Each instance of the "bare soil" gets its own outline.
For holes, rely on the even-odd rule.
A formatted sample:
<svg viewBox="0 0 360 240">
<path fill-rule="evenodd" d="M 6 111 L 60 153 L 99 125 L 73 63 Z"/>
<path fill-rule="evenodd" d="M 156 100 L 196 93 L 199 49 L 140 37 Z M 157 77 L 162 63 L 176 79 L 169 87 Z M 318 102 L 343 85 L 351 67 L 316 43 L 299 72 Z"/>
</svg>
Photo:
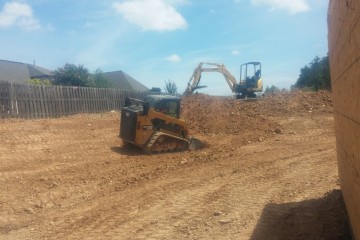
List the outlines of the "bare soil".
<svg viewBox="0 0 360 240">
<path fill-rule="evenodd" d="M 348 220 L 339 185 L 337 168 L 331 97 L 328 92 L 310 93 L 297 92 L 269 96 L 257 101 L 245 101 L 200 95 L 185 98 L 182 104 L 183 116 L 188 122 L 192 134 L 208 144 L 205 148 L 197 151 L 146 155 L 134 147 L 124 147 L 118 137 L 119 125 L 119 112 L 101 114 L 79 115 L 55 119 L 31 120 L 1 120 L 0 130 L 0 239 L 350 239 Z"/>
</svg>

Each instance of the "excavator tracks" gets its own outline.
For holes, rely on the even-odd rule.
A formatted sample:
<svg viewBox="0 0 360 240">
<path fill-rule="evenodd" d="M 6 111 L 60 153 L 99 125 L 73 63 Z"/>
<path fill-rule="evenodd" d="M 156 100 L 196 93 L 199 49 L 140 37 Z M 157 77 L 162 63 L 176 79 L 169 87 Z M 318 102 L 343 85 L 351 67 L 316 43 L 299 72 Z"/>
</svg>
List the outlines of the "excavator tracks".
<svg viewBox="0 0 360 240">
<path fill-rule="evenodd" d="M 162 132 L 155 132 L 146 144 L 144 150 L 145 152 L 150 153 L 172 152 L 177 151 L 181 151 L 188 150 L 189 148 L 189 142 L 185 139 L 181 138 Z"/>
</svg>

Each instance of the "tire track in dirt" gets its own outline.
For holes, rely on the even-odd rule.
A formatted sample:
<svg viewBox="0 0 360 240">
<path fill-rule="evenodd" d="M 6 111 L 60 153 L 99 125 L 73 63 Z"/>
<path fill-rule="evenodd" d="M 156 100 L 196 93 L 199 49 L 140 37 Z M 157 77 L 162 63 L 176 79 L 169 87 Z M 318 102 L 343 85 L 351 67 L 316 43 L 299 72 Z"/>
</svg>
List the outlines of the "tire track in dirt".
<svg viewBox="0 0 360 240">
<path fill-rule="evenodd" d="M 264 204 L 279 195 L 280 200 L 288 199 L 294 188 L 301 189 L 293 186 L 287 190 L 286 183 L 293 181 L 296 164 L 301 164 L 304 160 L 301 156 L 305 155 L 312 159 L 317 159 L 319 154 L 323 156 L 324 152 L 314 152 L 313 148 L 294 152 L 288 149 L 286 154 L 279 158 L 277 153 L 282 150 L 282 146 L 276 148 L 276 141 L 274 141 L 275 146 L 257 145 L 248 145 L 238 150 L 243 157 L 239 159 L 230 159 L 226 162 L 219 162 L 218 156 L 214 155 L 215 160 L 211 160 L 207 162 L 195 162 L 189 167 L 198 169 L 187 173 L 187 169 L 177 170 L 159 178 L 135 187 L 139 192 L 126 189 L 119 194 L 115 193 L 112 197 L 101 198 L 86 204 L 92 208 L 77 206 L 59 218 L 72 220 L 65 222 L 59 222 L 60 229 L 56 232 L 56 225 L 51 227 L 51 232 L 61 238 L 76 239 L 85 235 L 90 239 L 100 235 L 107 239 L 117 238 L 129 239 L 136 235 L 139 239 L 158 238 L 169 236 L 174 239 L 192 238 L 208 236 L 221 237 L 218 232 L 230 232 L 236 236 L 248 236 L 255 226 Z M 293 168 L 289 179 L 284 178 L 283 165 Z M 174 175 L 185 176 L 185 179 L 197 179 L 193 182 L 188 182 L 183 179 L 172 179 Z M 276 188 L 272 184 L 276 179 L 282 179 Z M 239 199 L 232 202 L 224 204 L 224 199 Z M 327 154 L 334 154 L 331 149 L 327 149 Z M 284 194 L 279 194 L 280 189 L 285 189 Z M 202 182 L 196 177 L 203 176 Z M 106 202 L 106 206 L 102 206 L 101 202 Z M 267 160 L 260 156 L 268 156 Z M 74 219 L 70 216 L 80 216 Z M 292 165 L 287 161 L 292 160 Z M 264 173 L 263 169 L 269 171 Z M 267 182 L 270 178 L 272 182 Z M 253 199 L 258 199 L 255 203 Z"/>
<path fill-rule="evenodd" d="M 117 135 L 119 117 L 111 114 L 97 115 L 82 115 L 61 119 L 9 122 L 0 125 L 0 133 L 9 132 L 1 149 L 9 152 L 0 156 L 0 191 L 7 193 L 0 196 L 0 239 L 249 239 L 259 229 L 265 229 L 269 224 L 261 219 L 266 207 L 280 209 L 280 215 L 275 212 L 279 227 L 288 228 L 282 217 L 294 216 L 294 204 L 299 207 L 305 200 L 322 198 L 327 192 L 338 188 L 334 134 L 332 128 L 333 121 L 326 108 L 295 103 L 286 95 L 278 101 L 274 96 L 268 99 L 274 107 L 263 101 L 247 104 L 234 102 L 235 110 L 226 113 L 234 104 L 214 103 L 215 111 L 223 111 L 216 120 L 228 121 L 223 116 L 233 118 L 229 125 L 216 122 L 207 126 L 219 126 L 228 132 L 218 134 L 210 129 L 201 129 L 199 136 L 210 145 L 201 151 L 153 155 L 144 155 L 136 149 L 122 148 Z M 306 231 L 313 231 L 316 239 L 330 239 L 310 226 L 323 224 L 316 212 L 306 212 L 305 218 L 294 218 L 294 224 L 300 224 L 303 219 L 311 223 Z M 249 129 L 240 120 L 255 119 L 254 125 Z M 337 219 L 327 219 L 331 223 L 338 224 Z M 308 113 L 310 107 L 319 113 Z M 275 132 L 273 127 L 280 128 L 280 133 Z M 196 123 L 192 126 L 200 128 L 201 124 Z M 262 109 L 267 112 L 268 116 L 261 113 Z M 212 109 L 206 112 L 211 117 Z M 311 219 L 308 214 L 316 214 Z M 257 124 L 264 124 L 258 129 Z M 310 98 L 306 104 L 312 103 Z M 263 223 L 258 229 L 259 222 Z"/>
</svg>

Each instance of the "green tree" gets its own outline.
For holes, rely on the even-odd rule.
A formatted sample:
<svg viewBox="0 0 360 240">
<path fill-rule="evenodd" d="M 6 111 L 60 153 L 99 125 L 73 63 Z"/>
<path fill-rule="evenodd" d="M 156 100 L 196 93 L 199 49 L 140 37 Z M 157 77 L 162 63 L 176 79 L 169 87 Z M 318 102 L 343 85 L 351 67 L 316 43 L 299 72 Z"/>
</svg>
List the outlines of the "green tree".
<svg viewBox="0 0 360 240">
<path fill-rule="evenodd" d="M 172 94 L 178 93 L 177 92 L 177 87 L 175 83 L 175 82 L 168 80 L 169 81 L 165 81 L 165 89 L 164 87 L 165 92 Z"/>
<path fill-rule="evenodd" d="M 91 76 L 92 79 L 94 83 L 95 87 L 100 88 L 111 88 L 112 86 L 112 85 L 108 80 L 104 74 L 101 69 L 97 69 Z"/>
<path fill-rule="evenodd" d="M 76 86 L 91 87 L 95 86 L 93 79 L 90 76 L 89 70 L 82 65 L 77 66 L 73 64 L 66 63 L 63 67 L 60 67 L 54 71 L 54 82 L 53 80 L 54 85 Z"/>
<path fill-rule="evenodd" d="M 161 88 L 157 87 L 152 87 L 150 91 L 153 92 L 157 93 L 161 93 Z"/>
<path fill-rule="evenodd" d="M 26 80 L 26 82 L 31 84 L 40 85 L 50 86 L 52 85 L 52 81 L 49 79 L 45 79 L 34 78 Z"/>
<path fill-rule="evenodd" d="M 313 61 L 309 64 L 303 67 L 300 71 L 300 75 L 297 81 L 294 85 L 295 88 L 306 88 L 317 91 L 318 90 L 331 90 L 331 84 L 330 71 L 329 60 L 328 56 L 322 57 L 324 58 L 315 57 Z"/>
<path fill-rule="evenodd" d="M 280 92 L 280 89 L 277 87 L 273 85 L 271 87 L 267 86 L 264 92 L 265 95 L 276 93 Z"/>
</svg>

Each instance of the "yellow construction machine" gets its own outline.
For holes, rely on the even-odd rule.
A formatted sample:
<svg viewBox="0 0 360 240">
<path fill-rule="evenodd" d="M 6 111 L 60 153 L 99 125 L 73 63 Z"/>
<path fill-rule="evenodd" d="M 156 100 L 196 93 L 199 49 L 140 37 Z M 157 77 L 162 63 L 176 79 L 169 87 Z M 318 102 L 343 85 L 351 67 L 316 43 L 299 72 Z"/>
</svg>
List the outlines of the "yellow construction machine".
<svg viewBox="0 0 360 240">
<path fill-rule="evenodd" d="M 261 78 L 261 62 L 250 62 L 242 64 L 240 68 L 240 79 L 238 83 L 236 78 L 228 71 L 224 64 L 200 62 L 194 71 L 188 83 L 188 85 L 184 93 L 186 95 L 192 94 L 196 89 L 207 87 L 199 85 L 201 77 L 203 72 L 218 72 L 222 74 L 236 98 L 240 99 L 251 98 L 256 98 L 263 90 L 263 84 Z M 212 67 L 203 67 L 203 65 L 207 65 Z"/>
<path fill-rule="evenodd" d="M 149 95 L 142 100 L 130 98 L 125 99 L 125 105 L 121 110 L 120 133 L 119 135 L 125 144 L 128 143 L 135 145 L 139 147 L 148 153 L 156 153 L 172 151 L 194 150 L 201 148 L 202 144 L 198 139 L 189 137 L 189 130 L 185 121 L 180 118 L 180 98 L 174 96 L 164 95 Z"/>
</svg>

